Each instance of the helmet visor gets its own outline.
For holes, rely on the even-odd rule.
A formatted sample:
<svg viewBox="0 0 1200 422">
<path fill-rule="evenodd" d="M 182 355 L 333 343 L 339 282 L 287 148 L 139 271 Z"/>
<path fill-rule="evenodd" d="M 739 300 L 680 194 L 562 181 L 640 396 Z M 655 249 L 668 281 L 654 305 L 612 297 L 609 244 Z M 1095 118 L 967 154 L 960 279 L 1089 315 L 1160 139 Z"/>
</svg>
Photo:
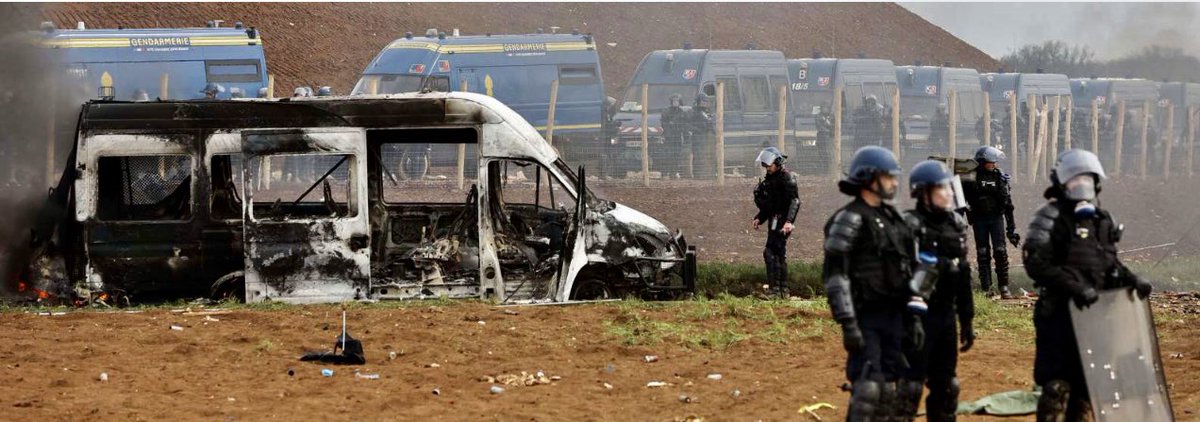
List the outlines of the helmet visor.
<svg viewBox="0 0 1200 422">
<path fill-rule="evenodd" d="M 764 150 L 760 152 L 755 160 L 756 163 L 763 167 L 766 167 L 774 163 L 783 156 L 773 151 L 768 150 Z"/>
</svg>

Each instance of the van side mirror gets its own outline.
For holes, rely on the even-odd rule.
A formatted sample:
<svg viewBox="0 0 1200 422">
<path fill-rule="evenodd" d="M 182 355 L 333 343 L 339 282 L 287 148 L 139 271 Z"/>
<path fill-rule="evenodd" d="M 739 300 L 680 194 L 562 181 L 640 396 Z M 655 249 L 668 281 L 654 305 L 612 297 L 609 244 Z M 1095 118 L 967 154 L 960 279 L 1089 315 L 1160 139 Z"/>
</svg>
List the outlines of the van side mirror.
<svg viewBox="0 0 1200 422">
<path fill-rule="evenodd" d="M 707 84 L 703 86 L 702 91 L 704 94 L 711 97 L 716 95 L 716 90 L 715 85 L 711 84 Z"/>
</svg>

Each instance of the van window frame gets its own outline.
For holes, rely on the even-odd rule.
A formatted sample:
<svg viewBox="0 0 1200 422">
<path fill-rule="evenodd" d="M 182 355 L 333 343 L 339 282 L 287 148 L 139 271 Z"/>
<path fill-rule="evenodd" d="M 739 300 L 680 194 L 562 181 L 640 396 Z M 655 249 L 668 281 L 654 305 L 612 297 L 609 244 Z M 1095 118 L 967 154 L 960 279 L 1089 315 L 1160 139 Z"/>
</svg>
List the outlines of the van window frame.
<svg viewBox="0 0 1200 422">
<path fill-rule="evenodd" d="M 195 153 L 155 153 L 123 154 L 119 153 L 102 153 L 95 156 L 96 197 L 95 210 L 92 217 L 101 224 L 191 224 L 196 220 L 197 186 L 196 173 L 198 166 L 198 161 Z M 104 158 L 131 158 L 134 157 L 186 157 L 189 161 L 189 205 L 187 218 L 181 219 L 115 219 L 102 218 L 101 210 L 103 197 L 100 193 L 101 188 L 100 161 Z"/>
<path fill-rule="evenodd" d="M 739 75 L 739 85 L 746 85 L 745 87 L 739 86 L 742 96 L 742 111 L 745 113 L 769 113 L 775 110 L 772 104 L 772 96 L 769 78 L 767 74 L 752 74 L 750 75 Z M 751 101 L 750 95 L 752 95 L 750 89 L 740 89 L 749 87 L 751 83 L 756 84 L 761 82 L 762 87 L 765 91 L 761 102 L 757 101 Z M 752 109 L 752 105 L 757 106 Z"/>
<path fill-rule="evenodd" d="M 557 66 L 557 77 L 560 83 L 564 85 L 593 85 L 599 83 L 600 77 L 598 69 L 595 64 L 561 64 Z M 569 72 L 573 71 L 588 72 L 589 76 L 584 77 L 580 76 L 564 76 L 564 71 Z"/>
<path fill-rule="evenodd" d="M 256 59 L 213 59 L 209 60 L 204 60 L 206 82 L 215 83 L 254 83 L 263 82 L 262 69 L 262 64 L 260 60 Z M 248 73 L 230 74 L 213 74 L 213 68 L 223 66 L 250 66 L 254 66 L 256 72 L 252 75 Z"/>
<path fill-rule="evenodd" d="M 725 76 L 719 75 L 714 78 L 714 84 L 723 82 L 725 83 L 724 102 L 724 112 L 742 112 L 744 108 L 742 103 L 741 92 L 739 85 L 739 78 L 737 74 Z M 731 105 L 736 106 L 731 108 Z"/>
</svg>

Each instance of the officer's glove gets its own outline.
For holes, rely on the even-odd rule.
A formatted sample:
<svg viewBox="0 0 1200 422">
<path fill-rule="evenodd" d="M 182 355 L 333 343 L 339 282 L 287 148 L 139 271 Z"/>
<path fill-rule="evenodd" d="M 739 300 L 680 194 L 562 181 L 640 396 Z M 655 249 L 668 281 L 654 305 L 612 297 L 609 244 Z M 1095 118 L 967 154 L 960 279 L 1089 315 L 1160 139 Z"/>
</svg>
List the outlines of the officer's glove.
<svg viewBox="0 0 1200 422">
<path fill-rule="evenodd" d="M 966 322 L 961 325 L 960 345 L 961 343 L 960 352 L 968 352 L 973 346 L 976 336 L 973 329 L 973 324 L 970 322 Z"/>
<path fill-rule="evenodd" d="M 914 350 L 920 350 L 923 348 L 925 340 L 925 334 L 922 321 L 920 317 L 913 314 L 910 318 L 910 324 L 908 336 L 909 346 Z"/>
<path fill-rule="evenodd" d="M 1093 287 L 1087 287 L 1074 295 L 1073 300 L 1076 305 L 1079 309 L 1085 309 L 1099 300 L 1098 292 Z"/>
<path fill-rule="evenodd" d="M 1019 247 L 1021 239 L 1020 235 L 1015 231 L 1010 231 L 1007 233 L 1007 237 L 1010 243 L 1015 247 Z"/>
<path fill-rule="evenodd" d="M 1140 298 L 1145 299 L 1149 297 L 1152 290 L 1152 286 L 1148 280 L 1139 276 L 1136 276 L 1134 282 L 1133 288 L 1135 289 L 1137 293 Z"/>
<path fill-rule="evenodd" d="M 853 319 L 842 322 L 843 336 L 843 344 L 846 351 L 850 353 L 854 353 L 865 347 L 865 339 L 861 330 Z"/>
</svg>

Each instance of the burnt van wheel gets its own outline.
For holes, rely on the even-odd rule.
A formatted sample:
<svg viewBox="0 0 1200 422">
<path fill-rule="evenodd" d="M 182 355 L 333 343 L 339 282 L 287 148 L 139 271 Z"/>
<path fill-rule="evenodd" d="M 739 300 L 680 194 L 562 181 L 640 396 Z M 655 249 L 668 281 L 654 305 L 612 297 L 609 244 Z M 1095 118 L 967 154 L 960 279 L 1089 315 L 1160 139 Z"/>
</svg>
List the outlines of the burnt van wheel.
<svg viewBox="0 0 1200 422">
<path fill-rule="evenodd" d="M 584 278 L 576 281 L 573 289 L 572 300 L 602 300 L 614 298 L 613 292 L 609 285 L 600 279 L 592 278 Z"/>
<path fill-rule="evenodd" d="M 222 302 L 227 301 L 231 301 L 240 303 L 245 301 L 245 277 L 240 275 L 226 276 L 215 282 L 209 297 L 213 300 Z"/>
</svg>

